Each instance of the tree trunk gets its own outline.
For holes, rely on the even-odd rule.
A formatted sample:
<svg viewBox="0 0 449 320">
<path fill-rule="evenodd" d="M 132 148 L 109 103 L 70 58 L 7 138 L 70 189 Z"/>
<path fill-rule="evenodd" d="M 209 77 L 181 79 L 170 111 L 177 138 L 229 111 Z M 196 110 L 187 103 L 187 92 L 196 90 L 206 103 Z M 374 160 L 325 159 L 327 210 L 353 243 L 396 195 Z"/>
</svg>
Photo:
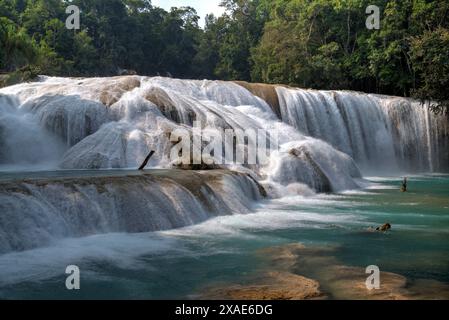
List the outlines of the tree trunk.
<svg viewBox="0 0 449 320">
<path fill-rule="evenodd" d="M 155 151 L 151 151 L 142 164 L 139 168 L 138 170 L 140 171 L 144 170 L 144 169 L 153 155 L 154 155 Z"/>
</svg>

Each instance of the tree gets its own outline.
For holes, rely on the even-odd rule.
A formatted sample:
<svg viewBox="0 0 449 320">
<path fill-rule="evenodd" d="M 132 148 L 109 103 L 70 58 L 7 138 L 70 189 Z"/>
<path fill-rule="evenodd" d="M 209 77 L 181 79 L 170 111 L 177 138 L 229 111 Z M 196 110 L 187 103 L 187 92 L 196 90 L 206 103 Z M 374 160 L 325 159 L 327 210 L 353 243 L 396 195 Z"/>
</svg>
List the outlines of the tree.
<svg viewBox="0 0 449 320">
<path fill-rule="evenodd" d="M 252 1 L 234 0 L 223 0 L 221 5 L 225 7 L 228 12 L 216 20 L 221 27 L 221 40 L 218 48 L 219 60 L 215 70 L 215 75 L 222 79 L 229 80 L 235 79 L 242 80 L 250 80 L 251 76 L 252 61 L 250 58 L 250 53 L 252 49 L 259 41 L 262 34 L 263 27 L 267 16 L 261 1 L 257 0 Z"/>
<path fill-rule="evenodd" d="M 196 48 L 199 42 L 199 31 L 198 22 L 199 18 L 195 10 L 190 7 L 182 7 L 180 8 L 172 8 L 168 15 L 165 16 L 162 25 L 162 35 L 163 49 L 159 59 L 158 71 L 162 73 L 168 73 L 174 76 L 180 77 L 192 73 L 192 62 L 196 54 Z"/>
<path fill-rule="evenodd" d="M 95 47 L 93 45 L 93 40 L 89 36 L 86 31 L 82 31 L 75 34 L 74 38 L 73 51 L 73 70 L 76 70 L 75 75 L 83 75 L 91 73 L 92 71 L 96 69 L 96 62 L 98 59 L 98 54 Z"/>
<path fill-rule="evenodd" d="M 152 5 L 150 0 L 0 0 L 0 71 L 9 73 L 24 72 L 28 75 L 16 79 L 27 79 L 38 72 L 61 76 L 115 76 L 119 69 L 131 69 L 142 75 L 170 75 L 182 78 L 204 78 L 230 80 L 244 80 L 323 89 L 347 89 L 415 97 L 424 101 L 433 101 L 433 111 L 447 111 L 448 62 L 449 2 L 438 0 L 222 0 L 221 5 L 227 10 L 221 17 L 207 16 L 204 30 L 199 29 L 197 12 L 191 7 L 172 8 L 169 12 Z M 76 5 L 81 9 L 81 30 L 67 30 L 64 23 L 67 16 L 65 9 L 69 2 Z M 377 5 L 381 10 L 381 30 L 367 30 L 365 10 L 369 5 Z"/>
<path fill-rule="evenodd" d="M 14 71 L 36 61 L 38 53 L 36 49 L 36 45 L 34 41 L 30 39 L 25 29 L 19 27 L 12 21 L 5 17 L 0 17 L 0 70 L 7 71 Z"/>
<path fill-rule="evenodd" d="M 217 78 L 215 74 L 215 69 L 219 62 L 220 61 L 219 50 L 224 31 L 225 26 L 219 23 L 219 20 L 212 14 L 206 16 L 205 27 L 203 35 L 200 38 L 196 55 L 193 61 L 193 70 L 195 77 L 200 78 L 213 79 Z M 221 19 L 222 23 L 225 20 Z"/>
<path fill-rule="evenodd" d="M 314 1 L 298 0 L 294 1 L 278 0 L 272 3 L 270 10 L 270 20 L 265 25 L 264 33 L 259 45 L 252 51 L 252 58 L 255 64 L 252 74 L 253 80 L 272 83 L 277 82 L 316 88 L 338 88 L 342 86 L 347 86 L 348 80 L 343 59 L 354 51 L 354 36 L 351 29 L 347 30 L 351 7 L 341 7 L 341 1 Z"/>
<path fill-rule="evenodd" d="M 449 30 L 441 27 L 433 31 L 426 31 L 423 35 L 412 38 L 411 47 L 411 59 L 414 70 L 419 76 L 419 87 L 413 91 L 413 95 L 421 100 L 430 102 L 430 106 L 433 111 L 439 113 L 445 113 L 449 116 Z"/>
</svg>

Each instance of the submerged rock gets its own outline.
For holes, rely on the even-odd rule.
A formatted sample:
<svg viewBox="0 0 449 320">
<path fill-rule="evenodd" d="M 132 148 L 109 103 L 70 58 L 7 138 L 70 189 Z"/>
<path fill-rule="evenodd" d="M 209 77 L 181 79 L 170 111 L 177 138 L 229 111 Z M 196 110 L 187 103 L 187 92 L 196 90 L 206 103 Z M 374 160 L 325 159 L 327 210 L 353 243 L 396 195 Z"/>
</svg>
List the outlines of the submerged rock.
<svg viewBox="0 0 449 320">
<path fill-rule="evenodd" d="M 420 299 L 449 299 L 449 285 L 433 280 L 418 280 L 410 281 L 402 275 L 381 271 L 380 277 L 381 281 L 380 289 L 368 289 L 366 285 L 367 275 L 364 268 L 344 265 L 334 256 L 339 247 L 321 246 L 307 247 L 299 243 L 282 246 L 267 248 L 258 252 L 261 258 L 268 262 L 267 268 L 249 276 L 248 285 L 223 285 L 213 288 L 206 289 L 201 296 L 205 298 L 224 299 L 265 299 L 269 300 L 288 299 L 317 299 L 360 300 L 397 300 Z"/>
<path fill-rule="evenodd" d="M 210 299 L 237 300 L 296 300 L 319 299 L 324 297 L 323 293 L 319 290 L 319 284 L 317 281 L 287 272 L 268 272 L 265 274 L 261 275 L 259 280 L 255 280 L 254 284 L 242 285 L 237 285 L 216 289 L 212 289 L 204 294 L 204 298 Z"/>
</svg>

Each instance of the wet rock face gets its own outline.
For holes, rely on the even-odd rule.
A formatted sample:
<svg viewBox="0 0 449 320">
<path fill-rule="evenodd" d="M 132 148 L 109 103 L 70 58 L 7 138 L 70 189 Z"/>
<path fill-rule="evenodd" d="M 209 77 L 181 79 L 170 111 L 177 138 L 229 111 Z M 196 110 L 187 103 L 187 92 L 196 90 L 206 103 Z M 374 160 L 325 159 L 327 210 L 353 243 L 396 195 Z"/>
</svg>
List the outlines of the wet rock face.
<svg viewBox="0 0 449 320">
<path fill-rule="evenodd" d="M 140 77 L 136 76 L 123 76 L 119 77 L 112 78 L 111 82 L 99 87 L 98 89 L 100 93 L 99 98 L 101 102 L 105 105 L 109 107 L 118 102 L 125 93 L 133 90 L 141 85 Z"/>
<path fill-rule="evenodd" d="M 44 126 L 47 130 L 63 140 L 69 146 L 73 146 L 88 136 L 98 131 L 101 126 L 112 120 L 105 106 L 98 102 L 83 99 L 75 95 L 47 95 L 28 101 L 23 108 L 32 110 L 38 117 L 42 126 Z"/>
<path fill-rule="evenodd" d="M 156 105 L 165 116 L 171 120 L 179 124 L 181 123 L 181 117 L 176 108 L 175 104 L 166 92 L 160 88 L 152 87 L 145 92 L 145 99 Z"/>
<path fill-rule="evenodd" d="M 276 90 L 276 86 L 272 85 L 257 83 L 250 83 L 242 81 L 236 81 L 234 82 L 243 87 L 249 91 L 254 95 L 262 99 L 269 104 L 273 111 L 278 117 L 280 119 L 282 119 L 279 100 Z"/>
<path fill-rule="evenodd" d="M 306 148 L 298 148 L 294 149 L 290 149 L 289 153 L 295 160 L 309 167 L 309 171 L 314 181 L 300 181 L 305 182 L 311 187 L 318 192 L 330 193 L 332 190 L 331 184 L 329 180 L 325 174 L 318 165 L 314 162 L 313 158 L 307 150 Z M 298 167 L 302 167 L 299 164 Z"/>
<path fill-rule="evenodd" d="M 314 191 L 327 193 L 350 189 L 359 188 L 354 180 L 362 176 L 353 160 L 347 155 L 335 150 L 330 151 L 329 146 L 321 141 L 312 141 L 288 145 L 286 148 L 281 149 L 280 161 L 277 162 L 277 166 L 272 169 L 272 180 L 285 186 L 294 185 L 298 183 L 304 184 Z"/>
</svg>

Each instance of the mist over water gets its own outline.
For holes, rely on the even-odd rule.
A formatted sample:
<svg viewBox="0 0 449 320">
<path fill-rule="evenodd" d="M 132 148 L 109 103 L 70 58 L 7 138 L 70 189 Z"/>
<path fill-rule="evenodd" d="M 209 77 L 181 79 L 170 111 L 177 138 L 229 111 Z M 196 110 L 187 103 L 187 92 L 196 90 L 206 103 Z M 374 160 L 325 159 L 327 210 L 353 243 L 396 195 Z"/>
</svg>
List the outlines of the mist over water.
<svg viewBox="0 0 449 320">
<path fill-rule="evenodd" d="M 38 117 L 31 113 L 25 112 L 17 107 L 17 102 L 4 96 L 0 96 L 0 170 L 40 169 L 53 168 L 58 165 L 58 161 L 65 152 L 65 147 L 61 140 L 40 125 Z"/>
</svg>

